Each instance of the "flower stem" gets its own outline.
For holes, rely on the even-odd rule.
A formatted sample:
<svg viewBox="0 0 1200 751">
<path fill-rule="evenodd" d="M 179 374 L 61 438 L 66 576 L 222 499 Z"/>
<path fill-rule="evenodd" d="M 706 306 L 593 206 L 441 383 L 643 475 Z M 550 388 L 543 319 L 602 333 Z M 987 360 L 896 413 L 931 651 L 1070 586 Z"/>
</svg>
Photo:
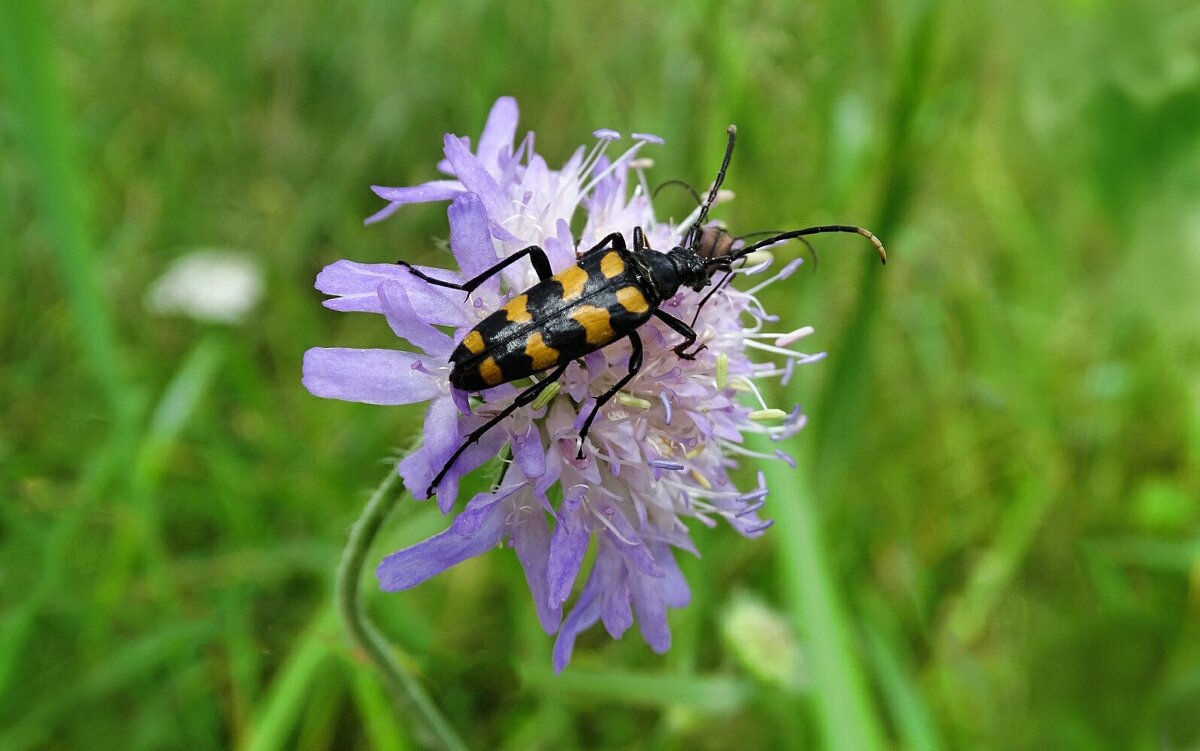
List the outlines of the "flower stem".
<svg viewBox="0 0 1200 751">
<path fill-rule="evenodd" d="M 397 488 L 399 481 L 398 473 L 393 467 L 368 501 L 360 517 L 351 529 L 350 537 L 338 566 L 335 595 L 337 606 L 353 640 L 381 673 L 395 704 L 407 712 L 415 709 L 441 747 L 455 751 L 466 751 L 466 746 L 440 712 L 436 705 L 414 676 L 405 670 L 396 659 L 387 641 L 367 617 L 360 595 L 359 588 L 363 564 L 372 543 L 387 516 L 400 498 Z"/>
</svg>

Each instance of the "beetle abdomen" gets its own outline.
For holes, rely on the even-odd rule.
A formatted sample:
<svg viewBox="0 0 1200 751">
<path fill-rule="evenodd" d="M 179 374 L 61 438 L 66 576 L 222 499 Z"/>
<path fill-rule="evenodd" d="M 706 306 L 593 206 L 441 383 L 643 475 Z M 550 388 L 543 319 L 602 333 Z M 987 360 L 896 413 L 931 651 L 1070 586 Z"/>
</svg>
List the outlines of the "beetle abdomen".
<svg viewBox="0 0 1200 751">
<path fill-rule="evenodd" d="M 461 390 L 478 391 L 506 382 L 520 379 L 596 350 L 629 333 L 647 320 L 651 312 L 651 306 L 618 252 L 612 251 L 589 258 L 530 288 L 487 317 L 466 335 L 451 356 L 451 383 Z"/>
</svg>

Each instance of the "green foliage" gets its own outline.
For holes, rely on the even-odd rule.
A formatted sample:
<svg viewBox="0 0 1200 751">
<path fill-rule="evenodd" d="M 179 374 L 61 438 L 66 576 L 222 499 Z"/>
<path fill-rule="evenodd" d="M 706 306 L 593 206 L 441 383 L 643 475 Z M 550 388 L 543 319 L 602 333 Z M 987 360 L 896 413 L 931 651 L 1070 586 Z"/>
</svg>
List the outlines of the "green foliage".
<svg viewBox="0 0 1200 751">
<path fill-rule="evenodd" d="M 758 543 L 697 529 L 703 559 L 684 562 L 696 602 L 672 616 L 673 652 L 658 658 L 635 635 L 614 643 L 599 629 L 581 639 L 572 668 L 556 678 L 515 556 L 503 551 L 471 561 L 409 593 L 368 597 L 373 615 L 471 748 L 1180 748 L 1200 745 L 1200 220 L 1200 14 L 1187 3 L 888 3 L 698 2 L 676 6 L 620 2 L 271 4 L 101 1 L 0 4 L 0 237 L 0 389 L 5 405 L 0 438 L 0 748 L 420 748 L 426 739 L 408 718 L 393 719 L 382 684 L 346 642 L 331 608 L 333 569 L 351 523 L 392 456 L 413 444 L 420 411 L 320 401 L 299 386 L 300 355 L 311 345 L 387 346 L 394 338 L 379 320 L 324 311 L 311 281 L 329 261 L 435 260 L 446 227 L 441 206 L 410 207 L 379 227 L 360 222 L 381 204 L 366 186 L 430 180 L 444 131 L 476 135 L 495 96 L 514 94 L 543 154 L 563 159 L 598 126 L 662 134 L 654 178 L 708 181 L 731 121 L 740 131 L 728 185 L 739 199 L 717 212 L 739 231 L 839 221 L 863 223 L 882 235 L 892 259 L 881 271 L 857 238 L 820 237 L 820 272 L 800 274 L 766 300 L 790 324 L 812 323 L 831 360 L 798 372 L 785 399 L 806 403 L 814 419 L 795 442 L 803 483 L 782 465 L 771 467 L 773 531 Z M 244 325 L 223 328 L 147 313 L 145 291 L 172 259 L 201 246 L 245 250 L 265 267 L 268 296 Z M 760 681 L 721 629 L 743 591 L 781 612 L 795 631 L 804 677 L 798 689 Z M 378 556 L 444 527 L 434 508 L 409 503 L 386 528 Z M 662 208 L 681 216 L 686 197 L 664 193 Z"/>
</svg>

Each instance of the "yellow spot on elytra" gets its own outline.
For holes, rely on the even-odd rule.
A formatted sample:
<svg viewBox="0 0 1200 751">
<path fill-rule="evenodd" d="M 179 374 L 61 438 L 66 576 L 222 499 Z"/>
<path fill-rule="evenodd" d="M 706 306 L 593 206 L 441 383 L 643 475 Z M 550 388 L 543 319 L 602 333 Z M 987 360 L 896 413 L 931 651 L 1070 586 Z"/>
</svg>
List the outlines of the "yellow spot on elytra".
<svg viewBox="0 0 1200 751">
<path fill-rule="evenodd" d="M 618 253 L 614 252 L 609 252 L 602 258 L 600 267 L 601 271 L 605 278 L 610 279 L 622 273 L 625 269 L 625 264 Z"/>
<path fill-rule="evenodd" d="M 566 269 L 552 278 L 557 281 L 562 285 L 563 289 L 562 297 L 563 301 L 571 301 L 581 296 L 588 278 L 587 272 L 583 270 L 580 266 L 576 265 Z"/>
<path fill-rule="evenodd" d="M 548 346 L 544 341 L 541 331 L 536 331 L 528 336 L 525 348 L 525 354 L 532 359 L 534 372 L 548 368 L 558 362 L 559 354 L 558 350 Z"/>
<path fill-rule="evenodd" d="M 508 321 L 515 323 L 527 323 L 532 320 L 532 316 L 527 308 L 528 298 L 527 294 L 521 294 L 511 300 L 503 306 Z"/>
<path fill-rule="evenodd" d="M 625 309 L 633 313 L 638 314 L 644 313 L 649 310 L 649 306 L 641 291 L 637 288 L 632 286 L 628 286 L 617 290 L 616 295 L 618 303 L 622 305 Z"/>
<path fill-rule="evenodd" d="M 483 380 L 490 386 L 494 386 L 500 384 L 504 380 L 502 372 L 495 359 L 489 356 L 482 361 L 479 365 L 479 373 Z"/>
<path fill-rule="evenodd" d="M 463 346 L 472 354 L 478 354 L 486 348 L 482 336 L 478 330 L 473 330 L 466 335 L 462 341 Z"/>
<path fill-rule="evenodd" d="M 617 336 L 612 328 L 610 312 L 605 308 L 585 304 L 580 306 L 571 313 L 571 318 L 581 325 L 585 331 L 587 342 L 593 346 L 602 346 L 614 340 Z"/>
</svg>

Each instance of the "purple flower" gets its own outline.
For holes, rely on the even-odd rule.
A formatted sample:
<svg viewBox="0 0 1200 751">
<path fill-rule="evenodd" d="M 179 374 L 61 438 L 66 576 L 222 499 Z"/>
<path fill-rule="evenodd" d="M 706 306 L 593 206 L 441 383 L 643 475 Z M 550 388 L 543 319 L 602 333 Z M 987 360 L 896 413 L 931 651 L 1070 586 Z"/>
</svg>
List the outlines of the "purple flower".
<svg viewBox="0 0 1200 751">
<path fill-rule="evenodd" d="M 639 329 L 646 348 L 641 372 L 597 415 L 581 460 L 576 458 L 579 423 L 599 395 L 626 371 L 630 348 L 623 340 L 585 357 L 531 405 L 517 410 L 465 452 L 435 488 L 440 509 L 447 514 L 455 504 L 460 478 L 495 457 L 511 456 L 498 486 L 471 499 L 444 532 L 385 558 L 377 572 L 383 590 L 407 590 L 457 563 L 504 543 L 516 550 L 545 631 L 557 635 L 553 666 L 561 671 L 568 662 L 577 636 L 598 621 L 617 639 L 636 621 L 644 639 L 658 653 L 670 647 L 667 609 L 686 606 L 691 596 L 675 559 L 675 548 L 695 554 L 685 519 L 714 527 L 720 519 L 748 538 L 760 535 L 771 525 L 758 515 L 767 495 L 761 474 L 755 489 L 740 490 L 728 475 L 742 457 L 776 459 L 743 446 L 748 432 L 784 438 L 803 426 L 803 413 L 769 408 L 755 383 L 766 378 L 788 378 L 794 365 L 821 358 L 789 348 L 812 329 L 772 334 L 764 329 L 775 321 L 753 295 L 794 271 L 798 260 L 744 292 L 729 285 L 702 309 L 694 327 L 705 347 L 694 360 L 682 360 L 673 351 L 679 336 L 653 320 Z M 515 145 L 517 108 L 511 97 L 496 102 L 474 152 L 468 139 L 447 134 L 440 168 L 449 178 L 411 187 L 373 189 L 390 203 L 367 221 L 381 220 L 405 203 L 449 200 L 450 247 L 456 269 L 418 269 L 440 279 L 466 280 L 532 243 L 544 248 L 555 273 L 574 263 L 577 254 L 611 232 L 643 227 L 653 248 L 668 249 L 679 243 L 695 214 L 675 223 L 657 220 L 638 151 L 662 140 L 643 134 L 614 159 L 607 152 L 620 136 L 612 130 L 596 130 L 594 147 L 579 149 L 556 171 L 534 152 L 532 133 Z M 334 310 L 377 312 L 414 351 L 311 348 L 305 355 L 303 384 L 316 396 L 379 404 L 429 403 L 421 446 L 399 463 L 398 470 L 410 491 L 420 496 L 466 436 L 509 403 L 519 391 L 507 383 L 470 398 L 449 386 L 449 353 L 474 325 L 538 279 L 527 261 L 514 264 L 464 299 L 461 292 L 432 286 L 398 265 L 337 261 L 318 274 L 316 288 L 332 296 L 325 304 Z M 685 288 L 662 308 L 687 322 L 695 315 L 701 295 Z M 586 551 L 595 542 L 596 560 L 564 619 L 563 610 L 577 588 Z M 771 266 L 766 253 L 734 274 L 752 278 Z M 580 237 L 572 235 L 571 221 L 582 208 L 587 217 Z M 754 363 L 751 353 L 774 361 Z"/>
</svg>

